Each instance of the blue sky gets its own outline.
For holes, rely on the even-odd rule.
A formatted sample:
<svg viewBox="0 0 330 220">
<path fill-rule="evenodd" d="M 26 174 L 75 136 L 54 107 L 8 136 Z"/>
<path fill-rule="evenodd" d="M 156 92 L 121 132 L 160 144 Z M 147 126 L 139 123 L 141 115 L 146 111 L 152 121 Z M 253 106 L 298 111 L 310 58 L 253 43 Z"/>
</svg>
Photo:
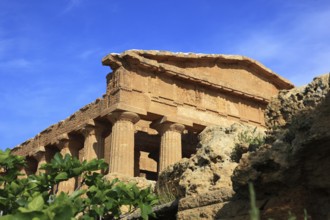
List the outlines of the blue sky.
<svg viewBox="0 0 330 220">
<path fill-rule="evenodd" d="M 330 62 L 330 0 L 252 0 L 248 1 L 228 0 L 166 0 L 162 1 L 150 0 L 60 0 L 53 1 L 39 0 L 28 1 L 24 0 L 0 0 L 0 148 L 12 147 L 32 137 L 52 124 L 64 119 L 83 106 L 102 96 L 105 91 L 105 77 L 110 69 L 101 65 L 101 58 L 110 52 L 120 52 L 130 49 L 153 49 L 180 52 L 189 52 L 245 55 L 259 61 L 275 72 L 287 78 L 298 86 L 308 83 L 315 76 L 329 72 Z"/>
</svg>

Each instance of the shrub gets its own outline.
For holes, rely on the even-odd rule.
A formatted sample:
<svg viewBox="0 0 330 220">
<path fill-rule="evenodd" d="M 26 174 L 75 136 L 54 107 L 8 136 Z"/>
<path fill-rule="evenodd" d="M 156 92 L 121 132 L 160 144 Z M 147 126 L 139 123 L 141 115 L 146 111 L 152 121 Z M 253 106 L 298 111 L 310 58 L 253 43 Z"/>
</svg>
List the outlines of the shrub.
<svg viewBox="0 0 330 220">
<path fill-rule="evenodd" d="M 85 220 L 109 218 L 119 218 L 122 214 L 122 207 L 128 207 L 128 213 L 132 212 L 137 209 L 141 209 L 141 217 L 147 220 L 149 215 L 154 215 L 152 211 L 152 205 L 158 203 L 157 197 L 152 193 L 150 188 L 140 190 L 135 184 L 124 184 L 116 179 L 111 182 L 105 180 L 100 172 L 95 171 L 108 169 L 108 165 L 102 160 L 96 160 L 80 162 L 77 158 L 73 158 L 68 154 L 63 157 L 60 153 L 56 154 L 50 163 L 42 165 L 41 169 L 46 171 L 37 175 L 30 175 L 24 178 L 18 178 L 20 167 L 25 166 L 24 158 L 19 156 L 11 155 L 10 150 L 0 151 L 0 164 L 1 168 L 0 183 L 0 208 L 1 220 L 14 219 L 20 220 L 37 219 L 44 220 L 59 219 L 63 220 L 75 218 Z M 78 177 L 81 181 L 73 193 L 69 194 L 62 192 L 58 192 L 58 187 L 61 182 Z"/>
<path fill-rule="evenodd" d="M 231 160 L 237 163 L 238 163 L 244 153 L 249 152 L 255 151 L 261 146 L 265 143 L 265 138 L 261 133 L 257 132 L 255 128 L 252 132 L 248 130 L 246 130 L 238 134 L 238 140 L 240 142 L 236 144 L 231 154 Z"/>
</svg>

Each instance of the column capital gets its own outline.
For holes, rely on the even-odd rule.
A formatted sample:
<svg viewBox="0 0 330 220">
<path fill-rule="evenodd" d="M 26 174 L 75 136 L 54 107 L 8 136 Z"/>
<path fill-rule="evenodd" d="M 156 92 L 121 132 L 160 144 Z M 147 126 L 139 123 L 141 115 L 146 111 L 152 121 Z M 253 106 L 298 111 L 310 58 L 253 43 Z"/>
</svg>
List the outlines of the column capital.
<svg viewBox="0 0 330 220">
<path fill-rule="evenodd" d="M 39 162 L 43 160 L 45 160 L 45 151 L 38 151 L 36 152 L 32 155 L 31 156 L 37 160 Z"/>
<path fill-rule="evenodd" d="M 37 159 L 36 156 L 36 155 L 41 154 L 46 152 L 44 151 L 46 151 L 44 146 L 39 146 L 33 150 L 27 154 L 29 155 L 27 156 L 35 157 L 33 158 Z"/>
<path fill-rule="evenodd" d="M 79 131 L 85 138 L 90 135 L 95 135 L 95 126 L 85 125 L 87 126 L 82 127 L 84 128 L 79 129 Z"/>
<path fill-rule="evenodd" d="M 83 134 L 85 138 L 90 135 L 96 135 L 98 133 L 102 133 L 106 128 L 105 126 L 99 123 L 86 123 L 83 127 L 78 130 L 81 134 Z"/>
<path fill-rule="evenodd" d="M 68 134 L 66 133 L 62 133 L 64 134 L 59 135 L 56 139 L 55 143 L 56 145 L 59 149 L 60 150 L 64 148 L 67 148 L 68 146 L 68 144 L 70 139 Z"/>
<path fill-rule="evenodd" d="M 183 130 L 184 132 L 185 127 L 184 125 L 177 123 L 170 122 L 158 123 L 156 122 L 151 124 L 151 127 L 155 129 L 161 134 L 162 134 L 167 131 L 172 131 L 177 132 L 181 134 L 182 134 Z"/>
<path fill-rule="evenodd" d="M 133 112 L 119 111 L 115 111 L 117 112 L 112 112 L 107 115 L 108 120 L 109 120 L 113 123 L 117 122 L 118 121 L 129 121 L 133 123 L 133 124 L 137 123 L 140 119 L 139 115 Z"/>
<path fill-rule="evenodd" d="M 53 145 L 53 143 L 58 144 L 60 142 L 64 142 L 69 140 L 69 135 L 66 133 L 64 133 L 60 135 L 55 138 L 52 142 Z"/>
<path fill-rule="evenodd" d="M 80 133 L 83 134 L 84 138 L 83 159 L 89 161 L 95 158 L 103 158 L 104 156 L 104 141 L 102 135 L 103 132 L 106 128 L 106 126 L 101 123 L 95 121 L 91 119 L 81 128 L 79 130 Z"/>
</svg>

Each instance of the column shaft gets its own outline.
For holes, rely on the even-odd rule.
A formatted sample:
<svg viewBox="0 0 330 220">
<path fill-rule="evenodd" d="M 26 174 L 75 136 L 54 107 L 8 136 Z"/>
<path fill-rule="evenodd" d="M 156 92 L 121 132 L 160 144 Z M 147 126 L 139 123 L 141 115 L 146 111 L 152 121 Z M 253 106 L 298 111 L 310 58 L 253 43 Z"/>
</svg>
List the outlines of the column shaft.
<svg viewBox="0 0 330 220">
<path fill-rule="evenodd" d="M 135 133 L 134 124 L 139 120 L 139 116 L 137 114 L 128 112 L 123 112 L 119 113 L 116 113 L 111 116 L 113 123 L 111 136 L 110 147 L 110 157 L 109 172 L 116 172 L 130 176 L 134 176 L 134 135 Z"/>
<path fill-rule="evenodd" d="M 42 166 L 42 165 L 47 163 L 46 160 L 45 152 L 40 152 L 36 157 L 36 158 L 38 162 L 37 172 L 35 173 L 45 173 L 45 170 L 39 168 Z"/>
<path fill-rule="evenodd" d="M 179 161 L 182 157 L 182 147 L 181 134 L 185 128 L 184 125 L 179 124 L 175 123 L 165 123 L 157 126 L 159 132 L 161 136 L 160 152 L 159 159 L 159 172 L 163 170 L 168 166 L 173 164 Z"/>
<path fill-rule="evenodd" d="M 130 176 L 134 176 L 134 126 L 132 122 L 128 121 L 117 121 L 114 125 L 112 129 L 110 157 L 110 172 L 116 172 L 129 175 Z"/>
<path fill-rule="evenodd" d="M 20 169 L 20 174 L 23 174 L 19 176 L 18 175 L 18 179 L 21 179 L 29 177 L 28 176 L 28 175 L 24 166 L 23 165 Z"/>
<path fill-rule="evenodd" d="M 94 127 L 88 127 L 90 128 L 85 128 L 84 133 L 85 138 L 84 145 L 84 160 L 91 161 L 89 160 L 96 159 L 100 159 L 104 157 L 103 155 L 104 153 L 103 149 L 104 147 L 104 140 L 103 140 L 101 131 Z"/>
<path fill-rule="evenodd" d="M 75 186 L 76 180 L 75 178 L 71 178 L 66 181 L 61 182 L 58 187 L 58 192 L 60 192 L 62 191 L 67 193 L 71 193 L 75 190 Z M 72 156 L 69 146 L 69 140 L 61 140 L 59 144 L 60 152 L 63 157 L 67 154 L 68 154 Z"/>
<path fill-rule="evenodd" d="M 182 158 L 181 133 L 174 131 L 169 130 L 169 131 L 164 132 L 162 136 L 161 135 L 160 155 L 159 166 L 159 170 L 161 171 L 168 166 L 173 164 L 178 161 Z"/>
</svg>

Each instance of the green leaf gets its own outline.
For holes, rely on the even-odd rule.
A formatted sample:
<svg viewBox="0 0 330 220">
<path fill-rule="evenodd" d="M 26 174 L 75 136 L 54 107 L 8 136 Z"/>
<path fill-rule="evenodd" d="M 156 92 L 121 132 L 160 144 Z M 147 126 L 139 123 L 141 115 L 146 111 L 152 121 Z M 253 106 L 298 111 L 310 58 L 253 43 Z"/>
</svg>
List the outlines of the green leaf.
<svg viewBox="0 0 330 220">
<path fill-rule="evenodd" d="M 0 163 L 4 163 L 5 161 L 5 160 L 10 156 L 5 153 L 1 152 L 0 155 Z"/>
<path fill-rule="evenodd" d="M 36 213 L 37 212 L 33 212 L 31 213 L 18 213 L 11 215 L 7 215 L 0 217 L 0 220 L 27 220 L 36 219 L 36 218 L 41 216 L 43 214 L 38 212 Z M 45 218 L 38 218 L 38 220 L 43 219 Z"/>
<path fill-rule="evenodd" d="M 81 174 L 83 172 L 83 168 L 82 167 L 78 167 L 73 169 L 72 170 L 73 175 L 77 176 Z"/>
<path fill-rule="evenodd" d="M 55 177 L 55 181 L 58 182 L 63 180 L 67 180 L 68 178 L 68 174 L 65 172 L 61 172 Z"/>
<path fill-rule="evenodd" d="M 151 206 L 144 204 L 140 204 L 139 207 L 141 211 L 141 216 L 144 220 L 148 220 L 148 217 L 151 212 L 152 214 L 152 210 Z"/>
<path fill-rule="evenodd" d="M 58 164 L 62 164 L 63 160 L 63 156 L 59 153 L 56 153 L 54 156 L 53 160 L 51 162 L 52 164 L 54 160 L 55 164 L 57 163 Z"/>
<path fill-rule="evenodd" d="M 12 191 L 16 194 L 19 193 L 19 192 L 23 186 L 21 184 L 20 186 L 18 181 L 18 184 L 15 182 L 11 182 L 10 186 Z"/>
<path fill-rule="evenodd" d="M 32 199 L 30 203 L 29 201 L 27 208 L 31 210 L 38 211 L 42 210 L 44 205 L 44 200 L 42 196 L 40 195 L 38 195 L 38 196 Z"/>
<path fill-rule="evenodd" d="M 77 190 L 73 192 L 70 196 L 71 199 L 74 199 L 81 196 L 82 195 L 87 191 L 85 190 L 80 189 L 82 190 Z"/>
<path fill-rule="evenodd" d="M 61 209 L 57 210 L 57 211 L 54 217 L 54 220 L 70 220 L 73 216 L 74 218 L 74 212 L 70 206 L 66 205 L 67 206 L 62 206 Z"/>
</svg>

